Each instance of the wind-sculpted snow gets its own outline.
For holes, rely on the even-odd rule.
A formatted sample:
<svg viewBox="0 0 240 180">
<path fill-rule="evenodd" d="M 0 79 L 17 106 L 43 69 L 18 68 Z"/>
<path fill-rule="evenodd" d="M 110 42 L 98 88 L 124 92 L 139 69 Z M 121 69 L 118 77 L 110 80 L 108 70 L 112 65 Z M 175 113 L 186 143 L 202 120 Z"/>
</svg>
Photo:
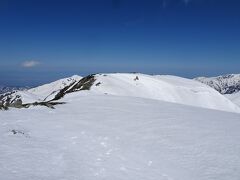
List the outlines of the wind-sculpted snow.
<svg viewBox="0 0 240 180">
<path fill-rule="evenodd" d="M 240 115 L 236 113 L 230 113 L 170 103 L 161 101 L 131 97 L 124 97 L 105 95 L 94 95 L 88 91 L 67 94 L 63 99 L 68 104 L 57 106 L 56 110 L 42 107 L 32 107 L 28 109 L 14 109 L 0 112 L 0 179 L 7 180 L 80 180 L 239 180 L 240 164 Z"/>
</svg>

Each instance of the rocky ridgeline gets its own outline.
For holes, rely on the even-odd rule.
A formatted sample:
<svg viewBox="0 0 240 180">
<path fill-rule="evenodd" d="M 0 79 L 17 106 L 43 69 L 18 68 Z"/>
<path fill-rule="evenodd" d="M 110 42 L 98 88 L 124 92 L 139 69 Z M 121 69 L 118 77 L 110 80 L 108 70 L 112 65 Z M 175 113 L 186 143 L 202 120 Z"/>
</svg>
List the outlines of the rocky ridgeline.
<svg viewBox="0 0 240 180">
<path fill-rule="evenodd" d="M 40 105 L 41 106 L 45 106 L 50 108 L 54 108 L 54 106 L 59 104 L 63 104 L 65 102 L 55 102 L 65 96 L 66 94 L 78 91 L 85 90 L 89 90 L 94 83 L 95 81 L 94 73 L 85 77 L 78 81 L 74 81 L 68 85 L 61 89 L 59 91 L 51 100 L 45 101 L 38 101 L 30 103 L 24 103 L 24 101 L 22 99 L 20 91 L 13 91 L 3 94 L 0 95 L 0 109 L 5 110 L 6 110 L 10 107 L 19 108 L 27 108 L 31 106 L 36 106 Z M 47 98 L 50 95 L 46 95 Z"/>
<path fill-rule="evenodd" d="M 73 83 L 68 86 L 67 86 L 61 90 L 60 91 L 60 92 L 56 94 L 58 95 L 54 95 L 56 96 L 52 99 L 52 101 L 61 99 L 64 96 L 69 93 L 70 93 L 83 90 L 90 90 L 91 86 L 93 85 L 95 81 L 95 77 L 93 73 L 92 75 L 89 75 L 81 79 L 80 81 L 76 82 Z"/>
</svg>

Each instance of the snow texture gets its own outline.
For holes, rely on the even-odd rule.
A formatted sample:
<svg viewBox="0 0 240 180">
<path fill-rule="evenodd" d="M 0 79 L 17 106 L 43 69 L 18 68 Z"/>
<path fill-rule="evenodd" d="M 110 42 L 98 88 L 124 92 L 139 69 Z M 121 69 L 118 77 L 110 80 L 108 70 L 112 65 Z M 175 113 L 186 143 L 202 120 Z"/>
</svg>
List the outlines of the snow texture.
<svg viewBox="0 0 240 180">
<path fill-rule="evenodd" d="M 32 107 L 28 109 L 12 109 L 0 112 L 0 179 L 7 180 L 86 180 L 213 180 L 240 180 L 240 170 L 240 114 L 206 109 L 154 100 L 141 98 L 105 95 L 97 95 L 88 91 L 67 94 L 63 99 L 67 104 L 58 106 L 54 110 L 43 107 Z M 113 76 L 108 76 L 111 82 Z M 168 79 L 173 77 L 162 77 Z"/>
</svg>

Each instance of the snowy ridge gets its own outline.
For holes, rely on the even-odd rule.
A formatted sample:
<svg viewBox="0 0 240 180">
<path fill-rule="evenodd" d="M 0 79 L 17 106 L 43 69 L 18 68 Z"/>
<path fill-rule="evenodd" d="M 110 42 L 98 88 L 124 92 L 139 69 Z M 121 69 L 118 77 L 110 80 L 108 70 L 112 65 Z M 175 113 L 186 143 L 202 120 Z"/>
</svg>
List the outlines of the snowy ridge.
<svg viewBox="0 0 240 180">
<path fill-rule="evenodd" d="M 194 79 L 196 80 L 203 83 L 208 85 L 209 86 L 213 88 L 222 94 L 230 94 L 235 93 L 240 91 L 240 74 L 228 74 L 230 75 L 226 75 L 214 77 L 199 77 Z"/>
<path fill-rule="evenodd" d="M 211 88 L 203 84 L 196 81 L 179 77 L 173 76 L 154 76 L 142 74 L 115 73 L 113 74 L 101 74 L 95 75 L 95 80 L 94 84 L 91 88 L 90 91 L 95 93 L 115 95 L 120 96 L 124 96 L 139 97 L 160 100 L 182 104 L 220 110 L 234 112 L 240 112 L 240 108 L 234 104 L 229 100 Z"/>
<path fill-rule="evenodd" d="M 28 104 L 38 102 L 45 102 L 50 101 L 63 89 L 75 83 L 79 82 L 79 80 L 83 77 L 76 75 L 73 76 L 68 78 L 61 79 L 51 83 L 27 90 L 21 91 L 16 91 L 10 92 L 0 95 L 0 109 L 2 105 L 3 106 L 6 107 L 10 106 L 15 107 L 21 107 L 22 104 Z"/>
<path fill-rule="evenodd" d="M 46 101 L 53 99 L 56 94 L 59 93 L 60 90 L 74 83 L 79 81 L 82 77 L 77 75 L 74 75 L 74 76 L 67 78 L 61 79 L 51 83 L 47 84 L 34 88 L 28 90 L 28 92 L 40 97 L 41 97 L 41 100 Z"/>
<path fill-rule="evenodd" d="M 90 75 L 83 78 L 79 76 L 75 76 L 63 79 L 25 91 L 20 91 L 6 96 L 0 97 L 4 105 L 18 107 L 22 104 L 27 104 L 39 102 L 37 103 L 58 101 L 59 100 L 64 101 L 63 97 L 67 94 L 79 91 L 88 90 L 90 93 L 99 94 L 122 96 L 138 97 L 152 99 L 194 106 L 232 112 L 240 112 L 240 108 L 229 100 L 211 88 L 203 84 L 196 81 L 174 76 L 156 76 L 132 73 L 115 73 L 111 74 L 102 74 Z"/>
</svg>

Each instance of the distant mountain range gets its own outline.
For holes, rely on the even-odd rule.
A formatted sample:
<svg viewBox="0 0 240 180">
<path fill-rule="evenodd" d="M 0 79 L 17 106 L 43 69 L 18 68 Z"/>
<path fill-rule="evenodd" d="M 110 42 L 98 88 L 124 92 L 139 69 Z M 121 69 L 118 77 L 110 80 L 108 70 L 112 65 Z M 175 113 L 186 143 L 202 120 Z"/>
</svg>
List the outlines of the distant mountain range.
<svg viewBox="0 0 240 180">
<path fill-rule="evenodd" d="M 20 87 L 6 86 L 0 86 L 0 94 L 7 93 L 7 92 L 16 91 L 20 90 L 21 91 L 29 89 L 29 87 Z"/>
</svg>

